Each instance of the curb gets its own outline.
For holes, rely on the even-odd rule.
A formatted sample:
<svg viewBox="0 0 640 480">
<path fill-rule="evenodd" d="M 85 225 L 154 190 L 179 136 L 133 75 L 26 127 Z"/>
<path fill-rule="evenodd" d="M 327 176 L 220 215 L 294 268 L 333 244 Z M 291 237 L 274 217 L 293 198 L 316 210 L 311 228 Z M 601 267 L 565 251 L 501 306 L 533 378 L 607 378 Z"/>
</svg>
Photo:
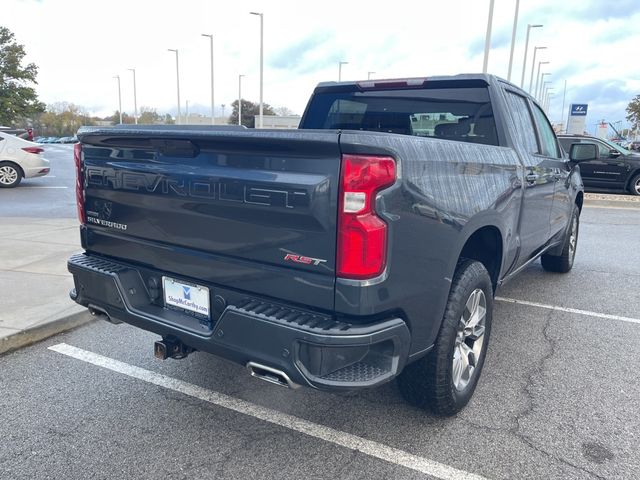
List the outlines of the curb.
<svg viewBox="0 0 640 480">
<path fill-rule="evenodd" d="M 70 330 L 90 322 L 95 318 L 86 310 L 84 310 L 70 315 L 61 317 L 45 323 L 31 327 L 7 336 L 0 339 L 0 355 L 7 353 L 46 339 L 57 334 Z"/>
<path fill-rule="evenodd" d="M 630 209 L 640 209 L 640 202 L 625 201 L 613 200 L 593 200 L 585 198 L 584 207 L 594 207 L 607 208 Z"/>
<path fill-rule="evenodd" d="M 632 195 L 618 195 L 612 194 L 590 193 L 585 193 L 584 200 L 584 206 L 608 207 L 630 209 L 640 209 L 640 197 Z"/>
</svg>

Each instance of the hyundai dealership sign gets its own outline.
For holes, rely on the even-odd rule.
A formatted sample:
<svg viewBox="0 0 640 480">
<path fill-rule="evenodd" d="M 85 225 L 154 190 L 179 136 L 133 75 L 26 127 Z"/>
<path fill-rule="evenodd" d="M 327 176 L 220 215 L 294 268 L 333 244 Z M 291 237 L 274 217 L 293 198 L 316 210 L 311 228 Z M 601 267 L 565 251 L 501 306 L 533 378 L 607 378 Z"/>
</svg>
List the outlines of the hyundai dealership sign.
<svg viewBox="0 0 640 480">
<path fill-rule="evenodd" d="M 583 134 L 585 130 L 586 124 L 586 119 L 588 107 L 588 104 L 571 104 L 570 106 L 568 122 L 567 123 L 567 133 L 572 134 Z"/>
</svg>

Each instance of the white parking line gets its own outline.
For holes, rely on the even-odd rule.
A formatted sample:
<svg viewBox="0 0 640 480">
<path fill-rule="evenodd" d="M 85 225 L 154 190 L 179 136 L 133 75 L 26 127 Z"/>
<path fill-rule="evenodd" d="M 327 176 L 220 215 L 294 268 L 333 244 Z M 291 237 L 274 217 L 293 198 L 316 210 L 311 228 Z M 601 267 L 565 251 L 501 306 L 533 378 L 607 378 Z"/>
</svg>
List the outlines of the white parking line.
<svg viewBox="0 0 640 480">
<path fill-rule="evenodd" d="M 20 189 L 67 189 L 70 187 L 64 186 L 22 186 L 24 187 L 20 187 Z"/>
<path fill-rule="evenodd" d="M 320 439 L 355 451 L 444 480 L 486 480 L 485 477 L 463 471 L 389 446 L 287 414 L 219 393 L 176 379 L 66 344 L 62 343 L 49 347 L 49 349 L 67 356 L 155 385 L 187 395 L 215 405 Z"/>
<path fill-rule="evenodd" d="M 551 305 L 528 301 L 501 297 L 496 296 L 495 300 L 508 303 L 518 304 L 553 310 L 593 317 L 615 320 L 636 324 L 640 324 L 640 319 L 595 312 L 584 310 Z"/>
</svg>

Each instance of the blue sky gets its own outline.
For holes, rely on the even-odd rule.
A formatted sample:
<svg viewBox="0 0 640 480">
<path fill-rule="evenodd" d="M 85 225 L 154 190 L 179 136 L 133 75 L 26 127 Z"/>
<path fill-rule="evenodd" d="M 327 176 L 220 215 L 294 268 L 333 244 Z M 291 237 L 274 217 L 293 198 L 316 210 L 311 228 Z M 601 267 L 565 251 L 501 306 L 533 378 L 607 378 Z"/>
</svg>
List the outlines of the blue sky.
<svg viewBox="0 0 640 480">
<path fill-rule="evenodd" d="M 117 109 L 116 74 L 122 77 L 123 110 L 133 112 L 132 74 L 126 69 L 137 68 L 138 105 L 152 106 L 162 112 L 176 110 L 175 57 L 166 48 L 179 48 L 182 109 L 188 99 L 192 110 L 208 113 L 210 88 L 209 77 L 209 42 L 200 33 L 214 34 L 216 97 L 218 115 L 238 97 L 238 75 L 243 73 L 243 97 L 257 102 L 259 83 L 259 19 L 249 14 L 250 10 L 265 13 L 265 102 L 301 113 L 314 86 L 320 81 L 337 80 L 339 60 L 350 62 L 343 67 L 343 80 L 364 79 L 371 70 L 374 78 L 440 75 L 481 71 L 489 0 L 409 1 L 393 3 L 323 1 L 319 3 L 262 0 L 219 2 L 208 0 L 184 0 L 179 3 L 144 0 L 97 2 L 74 0 L 3 0 L 0 24 L 11 29 L 28 50 L 28 60 L 40 65 L 38 92 L 45 102 L 67 101 L 81 105 L 94 113 L 105 115 Z M 536 60 L 551 62 L 545 67 L 555 93 L 549 112 L 552 121 L 560 121 L 563 85 L 568 81 L 564 115 L 570 102 L 589 104 L 588 128 L 603 118 L 613 123 L 624 119 L 627 102 L 640 92 L 640 1 L 618 0 L 611 2 L 588 0 L 521 0 L 512 82 L 520 84 L 527 23 L 544 23 L 544 28 L 532 30 L 525 84 L 527 88 L 534 45 L 545 46 Z M 515 0 L 496 0 L 488 72 L 507 77 Z"/>
</svg>

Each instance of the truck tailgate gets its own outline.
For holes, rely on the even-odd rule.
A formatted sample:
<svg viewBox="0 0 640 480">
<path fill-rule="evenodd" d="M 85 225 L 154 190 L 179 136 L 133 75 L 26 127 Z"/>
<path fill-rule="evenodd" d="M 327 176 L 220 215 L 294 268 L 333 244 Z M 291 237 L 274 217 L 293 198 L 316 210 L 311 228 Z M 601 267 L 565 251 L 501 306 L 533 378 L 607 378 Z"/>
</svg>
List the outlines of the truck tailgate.
<svg viewBox="0 0 640 480">
<path fill-rule="evenodd" d="M 336 253 L 336 225 L 340 155 L 337 132 L 293 131 L 286 132 L 175 127 L 170 129 L 140 127 L 136 128 L 83 129 L 80 133 L 84 163 L 84 203 L 87 220 L 82 242 L 87 251 L 138 263 L 199 282 L 207 282 L 327 309 L 333 308 Z"/>
</svg>

